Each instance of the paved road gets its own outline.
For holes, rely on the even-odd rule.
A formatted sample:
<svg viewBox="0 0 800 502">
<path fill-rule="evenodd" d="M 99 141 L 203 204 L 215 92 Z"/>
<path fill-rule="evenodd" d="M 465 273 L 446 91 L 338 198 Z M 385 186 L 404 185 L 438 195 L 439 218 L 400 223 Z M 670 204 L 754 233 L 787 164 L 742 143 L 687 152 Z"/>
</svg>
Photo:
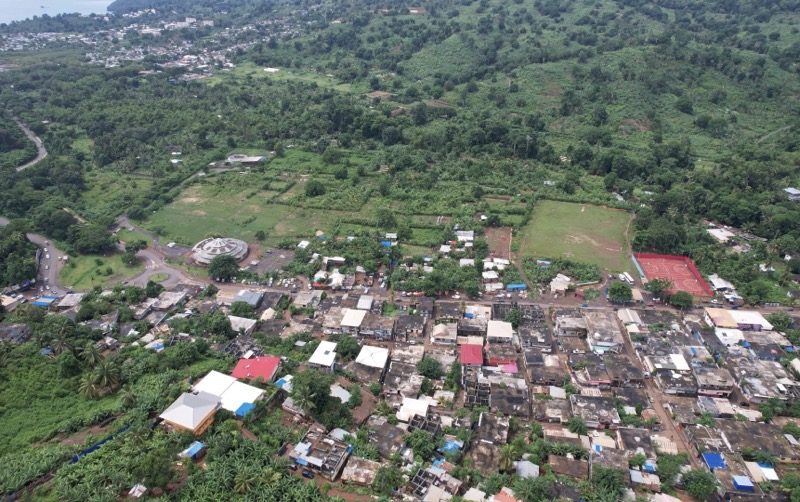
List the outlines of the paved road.
<svg viewBox="0 0 800 502">
<path fill-rule="evenodd" d="M 21 171 L 34 165 L 46 157 L 48 153 L 39 137 L 20 120 L 14 116 L 14 120 L 24 133 L 29 140 L 33 141 L 37 149 L 37 155 L 33 160 L 22 165 L 16 168 L 17 171 Z"/>
<path fill-rule="evenodd" d="M 148 247 L 137 252 L 137 256 L 142 260 L 145 265 L 145 271 L 141 274 L 129 280 L 129 284 L 145 287 L 148 281 L 154 276 L 160 274 L 167 274 L 168 278 L 160 283 L 167 289 L 172 288 L 181 283 L 200 285 L 205 285 L 211 281 L 203 281 L 190 277 L 187 273 L 180 269 L 167 264 L 164 256 L 157 251 Z"/>
<path fill-rule="evenodd" d="M 41 248 L 42 250 L 39 266 L 39 277 L 37 277 L 37 282 L 59 288 L 57 291 L 63 294 L 64 288 L 60 285 L 59 278 L 59 272 L 65 263 L 58 258 L 65 255 L 62 251 L 54 247 L 46 237 L 28 232 L 27 236 L 29 240 Z M 9 222 L 7 218 L 0 217 L 0 226 L 6 226 Z"/>
</svg>

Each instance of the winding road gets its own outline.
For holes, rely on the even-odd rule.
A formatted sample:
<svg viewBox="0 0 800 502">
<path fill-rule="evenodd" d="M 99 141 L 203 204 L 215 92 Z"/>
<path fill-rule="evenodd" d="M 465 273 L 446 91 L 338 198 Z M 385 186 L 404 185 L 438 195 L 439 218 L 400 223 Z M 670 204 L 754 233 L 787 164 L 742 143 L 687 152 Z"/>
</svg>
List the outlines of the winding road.
<svg viewBox="0 0 800 502">
<path fill-rule="evenodd" d="M 23 131 L 27 138 L 36 144 L 37 151 L 37 156 L 32 160 L 16 168 L 18 172 L 33 166 L 46 157 L 48 153 L 40 138 L 18 118 L 14 117 L 13 119 L 16 123 Z"/>
<path fill-rule="evenodd" d="M 166 263 L 166 258 L 184 255 L 185 249 L 181 248 L 171 248 L 159 245 L 159 236 L 132 223 L 125 215 L 118 217 L 117 224 L 122 228 L 127 228 L 142 234 L 146 236 L 152 240 L 152 247 L 143 248 L 135 255 L 142 260 L 146 270 L 139 275 L 128 280 L 128 284 L 144 287 L 151 278 L 159 274 L 165 274 L 169 277 L 159 283 L 166 288 L 172 288 L 181 283 L 205 286 L 209 281 L 201 281 L 193 278 L 184 271 Z"/>
</svg>

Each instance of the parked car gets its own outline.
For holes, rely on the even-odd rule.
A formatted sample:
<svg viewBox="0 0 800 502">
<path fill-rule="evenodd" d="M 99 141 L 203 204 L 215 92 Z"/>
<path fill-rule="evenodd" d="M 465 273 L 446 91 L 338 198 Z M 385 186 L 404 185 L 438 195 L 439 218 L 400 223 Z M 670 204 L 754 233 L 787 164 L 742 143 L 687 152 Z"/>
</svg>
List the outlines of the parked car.
<svg viewBox="0 0 800 502">
<path fill-rule="evenodd" d="M 302 472 L 302 476 L 308 479 L 314 479 L 315 475 L 310 470 L 304 469 Z"/>
<path fill-rule="evenodd" d="M 296 471 L 298 469 L 298 465 L 296 463 L 293 463 L 289 464 L 288 468 L 294 471 Z"/>
</svg>

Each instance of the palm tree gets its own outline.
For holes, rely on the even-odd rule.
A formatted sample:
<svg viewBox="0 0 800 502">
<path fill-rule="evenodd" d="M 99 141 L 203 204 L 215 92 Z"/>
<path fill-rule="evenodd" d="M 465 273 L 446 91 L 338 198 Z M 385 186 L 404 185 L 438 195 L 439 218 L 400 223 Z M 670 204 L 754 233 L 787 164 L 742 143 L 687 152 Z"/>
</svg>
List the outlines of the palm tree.
<svg viewBox="0 0 800 502">
<path fill-rule="evenodd" d="M 302 410 L 305 414 L 309 414 L 312 409 L 316 407 L 315 401 L 316 395 L 308 385 L 293 387 L 292 398 L 295 405 Z"/>
<path fill-rule="evenodd" d="M 250 470 L 243 470 L 238 472 L 234 478 L 234 491 L 238 494 L 244 494 L 250 491 L 258 482 L 258 476 Z"/>
<path fill-rule="evenodd" d="M 53 351 L 56 355 L 60 355 L 64 351 L 72 349 L 72 345 L 69 339 L 68 335 L 62 332 L 55 337 L 51 342 L 51 347 Z"/>
<path fill-rule="evenodd" d="M 500 447 L 500 455 L 499 466 L 501 471 L 508 472 L 512 470 L 514 461 L 518 458 L 518 451 L 516 447 L 512 444 L 505 444 Z"/>
<path fill-rule="evenodd" d="M 102 355 L 94 343 L 88 342 L 84 347 L 80 349 L 80 357 L 85 363 L 91 367 L 95 367 L 102 359 Z"/>
<path fill-rule="evenodd" d="M 765 464 L 772 466 L 776 465 L 777 457 L 773 452 L 764 450 L 759 450 L 754 453 L 753 457 L 757 462 Z"/>
<path fill-rule="evenodd" d="M 99 393 L 100 389 L 96 381 L 95 376 L 91 373 L 87 372 L 81 377 L 80 381 L 79 390 L 79 394 L 86 398 L 91 399 L 95 398 Z"/>
<path fill-rule="evenodd" d="M 120 379 L 120 374 L 119 367 L 114 363 L 105 359 L 104 359 L 97 364 L 94 372 L 97 385 L 103 389 L 111 388 L 118 384 Z"/>
<path fill-rule="evenodd" d="M 389 405 L 387 401 L 384 400 L 379 402 L 376 408 L 376 413 L 380 416 L 387 416 L 392 413 L 392 409 L 390 405 Z"/>
<path fill-rule="evenodd" d="M 120 406 L 124 409 L 132 408 L 136 403 L 136 397 L 130 386 L 126 386 L 121 389 L 118 394 Z"/>
<path fill-rule="evenodd" d="M 282 473 L 273 467 L 265 467 L 262 471 L 261 477 L 261 481 L 265 486 L 271 487 L 279 481 L 282 477 Z"/>
</svg>

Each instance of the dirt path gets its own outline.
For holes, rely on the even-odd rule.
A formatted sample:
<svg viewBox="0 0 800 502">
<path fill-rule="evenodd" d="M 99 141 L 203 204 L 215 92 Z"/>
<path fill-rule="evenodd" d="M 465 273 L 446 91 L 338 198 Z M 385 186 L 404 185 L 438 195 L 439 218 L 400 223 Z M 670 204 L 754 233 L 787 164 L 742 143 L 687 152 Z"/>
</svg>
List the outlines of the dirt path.
<svg viewBox="0 0 800 502">
<path fill-rule="evenodd" d="M 763 136 L 756 141 L 756 143 L 761 143 L 773 135 L 791 128 L 791 125 L 788 125 L 781 128 L 771 132 Z"/>
<path fill-rule="evenodd" d="M 30 167 L 36 164 L 47 156 L 48 153 L 39 137 L 20 120 L 16 117 L 12 118 L 23 131 L 27 138 L 36 144 L 37 151 L 37 155 L 33 160 L 22 165 L 16 168 L 17 171 L 21 171 Z"/>
</svg>

